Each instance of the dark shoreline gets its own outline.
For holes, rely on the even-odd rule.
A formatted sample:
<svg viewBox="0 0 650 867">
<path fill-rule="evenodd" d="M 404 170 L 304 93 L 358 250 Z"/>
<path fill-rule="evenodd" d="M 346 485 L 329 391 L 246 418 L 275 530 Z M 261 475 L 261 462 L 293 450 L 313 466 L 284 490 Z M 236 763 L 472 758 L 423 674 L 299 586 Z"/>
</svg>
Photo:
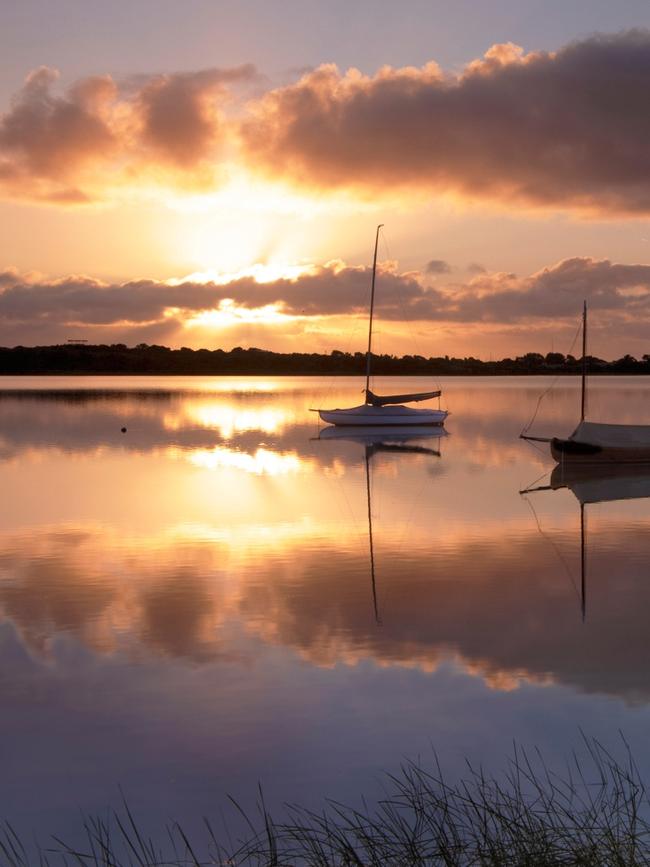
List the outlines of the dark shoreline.
<svg viewBox="0 0 650 867">
<path fill-rule="evenodd" d="M 33 375 L 87 375 L 238 376 L 276 375 L 281 376 L 361 376 L 365 374 L 365 353 L 346 353 L 336 350 L 329 354 L 311 353 L 279 353 L 253 348 L 245 349 L 238 347 L 229 351 L 185 348 L 173 349 L 162 346 L 141 344 L 135 347 L 128 347 L 122 344 L 106 345 L 65 345 L 0 348 L 0 376 Z M 581 375 L 582 359 L 555 353 L 542 354 L 532 352 L 515 358 L 485 361 L 473 357 L 457 358 L 446 356 L 440 357 L 373 355 L 372 371 L 374 375 L 393 376 L 482 376 Z M 644 355 L 641 361 L 627 355 L 619 359 L 607 361 L 591 356 L 586 357 L 589 375 L 650 375 L 650 355 Z"/>
</svg>

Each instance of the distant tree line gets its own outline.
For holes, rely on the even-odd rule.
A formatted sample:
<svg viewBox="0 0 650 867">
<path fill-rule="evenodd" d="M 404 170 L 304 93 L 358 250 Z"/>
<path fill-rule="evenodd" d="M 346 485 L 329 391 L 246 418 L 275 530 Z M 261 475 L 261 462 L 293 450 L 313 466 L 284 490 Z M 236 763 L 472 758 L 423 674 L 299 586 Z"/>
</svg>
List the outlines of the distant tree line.
<svg viewBox="0 0 650 867">
<path fill-rule="evenodd" d="M 95 374 L 152 375 L 359 375 L 365 373 L 365 353 L 350 353 L 334 350 L 330 354 L 308 353 L 278 353 L 255 348 L 236 347 L 230 351 L 186 348 L 172 349 L 164 346 L 141 344 L 131 348 L 123 344 L 103 345 L 66 344 L 49 346 L 0 348 L 0 375 L 90 375 Z M 373 355 L 373 373 L 384 375 L 512 375 L 577 374 L 581 372 L 581 359 L 552 352 L 545 355 L 531 352 L 521 356 L 494 361 L 483 361 L 474 357 L 456 358 L 447 356 L 426 358 L 420 355 L 391 356 Z M 643 355 L 639 361 L 628 354 L 616 360 L 606 361 L 589 355 L 587 359 L 590 374 L 650 374 L 650 355 Z"/>
</svg>

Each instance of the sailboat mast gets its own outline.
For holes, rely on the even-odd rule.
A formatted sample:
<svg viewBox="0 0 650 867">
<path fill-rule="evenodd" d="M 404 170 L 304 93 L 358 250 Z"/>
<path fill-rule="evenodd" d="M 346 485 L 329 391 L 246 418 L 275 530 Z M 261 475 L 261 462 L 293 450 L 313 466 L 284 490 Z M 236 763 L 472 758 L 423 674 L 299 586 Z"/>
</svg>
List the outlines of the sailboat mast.
<svg viewBox="0 0 650 867">
<path fill-rule="evenodd" d="M 586 403 L 586 385 L 587 363 L 586 353 L 587 341 L 587 303 L 585 299 L 583 311 L 582 367 L 582 377 L 581 400 L 581 421 L 584 421 L 585 417 Z"/>
<path fill-rule="evenodd" d="M 371 361 L 371 350 L 372 332 L 374 305 L 376 269 L 378 249 L 378 240 L 380 230 L 384 224 L 380 224 L 377 226 L 374 252 L 372 273 L 371 290 L 370 311 L 369 324 L 368 347 L 366 355 L 366 382 L 365 386 L 366 402 L 368 397 Z"/>
</svg>

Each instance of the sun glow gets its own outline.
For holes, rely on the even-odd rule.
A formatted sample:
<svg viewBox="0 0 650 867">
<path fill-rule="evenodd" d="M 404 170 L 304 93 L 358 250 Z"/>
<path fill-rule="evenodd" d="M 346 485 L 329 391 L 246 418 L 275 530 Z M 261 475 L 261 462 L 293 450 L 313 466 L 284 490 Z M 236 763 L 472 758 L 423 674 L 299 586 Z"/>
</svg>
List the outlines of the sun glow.
<svg viewBox="0 0 650 867">
<path fill-rule="evenodd" d="M 280 304 L 271 304 L 256 308 L 249 308 L 240 306 L 232 299 L 223 299 L 215 309 L 203 311 L 184 322 L 184 327 L 188 328 L 201 327 L 226 328 L 244 324 L 280 325 L 295 320 L 299 317 L 283 313 Z"/>
<path fill-rule="evenodd" d="M 180 285 L 187 282 L 198 283 L 212 283 L 218 285 L 225 285 L 242 279 L 251 278 L 256 282 L 261 284 L 273 282 L 279 280 L 295 280 L 304 275 L 316 273 L 316 266 L 305 264 L 293 264 L 277 262 L 267 264 L 257 263 L 241 268 L 237 271 L 225 272 L 214 269 L 193 272 L 181 278 L 172 278 L 165 282 L 169 285 Z"/>
<path fill-rule="evenodd" d="M 309 226 L 324 208 L 322 199 L 301 195 L 281 184 L 253 180 L 241 171 L 234 171 L 224 187 L 208 194 L 180 195 L 176 193 L 164 201 L 169 212 L 176 214 L 173 244 L 180 261 L 188 263 L 191 271 L 208 275 L 204 278 L 226 283 L 233 275 L 252 276 L 261 281 L 293 276 L 286 263 L 300 261 L 304 255 L 306 241 L 314 236 Z M 273 269 L 266 277 L 264 269 Z"/>
<path fill-rule="evenodd" d="M 376 210 L 376 203 L 364 203 L 344 192 L 325 194 L 320 191 L 299 191 L 283 182 L 253 177 L 242 168 L 231 164 L 227 167 L 225 182 L 219 190 L 186 193 L 176 190 L 161 200 L 172 231 L 161 242 L 165 244 L 164 258 L 169 258 L 168 250 L 173 249 L 174 273 L 187 272 L 210 275 L 205 279 L 213 279 L 215 275 L 253 276 L 261 282 L 281 278 L 291 279 L 302 273 L 301 267 L 290 263 L 326 260 L 341 252 L 341 220 L 349 221 L 351 210 L 355 215 Z M 350 233 L 344 230 L 348 243 Z"/>
<path fill-rule="evenodd" d="M 228 180 L 219 190 L 204 192 L 181 194 L 177 192 L 165 199 L 165 203 L 170 209 L 184 213 L 206 213 L 210 211 L 259 213 L 264 215 L 273 214 L 285 214 L 303 217 L 309 217 L 336 206 L 333 197 L 329 199 L 323 196 L 315 197 L 300 192 L 281 182 L 263 181 L 258 178 L 253 178 L 244 170 L 231 163 L 228 167 Z"/>
</svg>

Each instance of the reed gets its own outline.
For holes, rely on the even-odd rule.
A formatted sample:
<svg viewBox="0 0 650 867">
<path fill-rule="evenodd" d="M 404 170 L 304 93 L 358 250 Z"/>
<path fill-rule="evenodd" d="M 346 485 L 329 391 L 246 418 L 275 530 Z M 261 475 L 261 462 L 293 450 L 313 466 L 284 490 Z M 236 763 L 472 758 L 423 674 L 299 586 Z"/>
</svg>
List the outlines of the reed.
<svg viewBox="0 0 650 867">
<path fill-rule="evenodd" d="M 598 742 L 587 738 L 561 771 L 550 769 L 539 752 L 515 748 L 502 775 L 490 775 L 468 763 L 463 780 L 448 783 L 436 758 L 428 768 L 413 762 L 405 763 L 397 774 L 385 776 L 385 796 L 373 807 L 360 809 L 329 800 L 320 813 L 290 804 L 279 821 L 269 813 L 260 790 L 256 814 L 252 818 L 233 802 L 248 830 L 241 841 L 224 843 L 205 819 L 206 834 L 198 847 L 177 823 L 167 828 L 158 842 L 144 837 L 126 801 L 105 820 L 91 816 L 84 821 L 85 845 L 76 849 L 55 836 L 50 845 L 30 854 L 10 825 L 5 822 L 0 838 L 0 863 L 9 867 L 24 867 L 68 864 L 89 867 L 212 865 L 264 865 L 268 867 L 387 867 L 502 867 L 553 867 L 557 865 L 631 867 L 650 864 L 650 806 L 641 776 L 626 743 L 620 759 Z"/>
</svg>

